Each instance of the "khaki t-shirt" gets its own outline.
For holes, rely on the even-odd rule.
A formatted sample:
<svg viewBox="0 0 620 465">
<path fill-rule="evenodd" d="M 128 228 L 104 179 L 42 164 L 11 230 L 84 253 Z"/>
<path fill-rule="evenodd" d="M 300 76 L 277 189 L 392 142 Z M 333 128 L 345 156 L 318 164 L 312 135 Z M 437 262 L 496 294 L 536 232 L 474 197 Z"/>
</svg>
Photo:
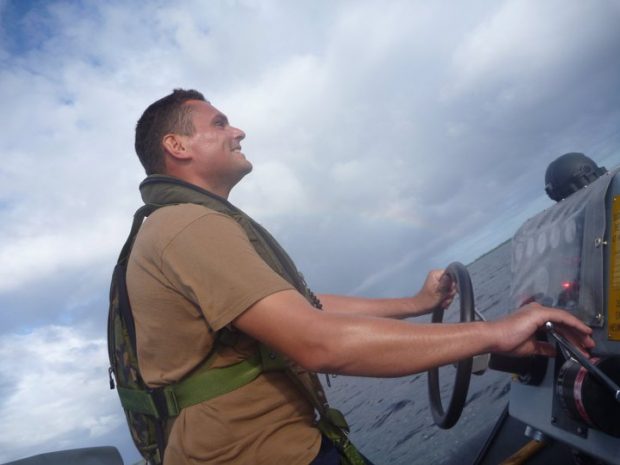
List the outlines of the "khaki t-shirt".
<svg viewBox="0 0 620 465">
<path fill-rule="evenodd" d="M 184 204 L 160 208 L 146 219 L 138 235 L 129 260 L 127 274 L 128 292 L 135 320 L 139 363 L 142 375 L 149 386 L 156 387 L 178 381 L 202 362 L 209 353 L 214 340 L 214 332 L 226 326 L 257 301 L 274 293 L 293 287 L 278 275 L 258 256 L 241 227 L 231 218 L 200 205 Z M 283 373 L 269 373 L 232 392 L 184 409 L 174 422 L 165 454 L 165 465 L 204 464 L 272 465 L 276 464 L 307 465 L 317 455 L 320 445 L 320 434 L 313 424 L 314 417 L 313 408 Z M 213 367 L 232 365 L 256 352 L 256 341 L 239 332 L 239 339 L 234 346 L 219 349 Z"/>
</svg>

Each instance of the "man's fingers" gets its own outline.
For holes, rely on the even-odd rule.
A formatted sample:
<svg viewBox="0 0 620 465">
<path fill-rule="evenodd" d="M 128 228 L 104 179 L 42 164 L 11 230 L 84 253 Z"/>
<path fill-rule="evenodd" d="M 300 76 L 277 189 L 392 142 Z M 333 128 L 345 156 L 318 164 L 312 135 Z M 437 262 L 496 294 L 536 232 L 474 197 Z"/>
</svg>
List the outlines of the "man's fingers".
<svg viewBox="0 0 620 465">
<path fill-rule="evenodd" d="M 573 330 L 579 333 L 586 335 L 591 335 L 593 330 L 579 319 L 565 311 L 561 310 L 554 309 L 555 313 L 554 318 L 550 320 L 555 323 L 559 329 L 564 330 Z"/>
<path fill-rule="evenodd" d="M 595 343 L 591 336 L 592 334 L 592 329 L 580 320 L 572 315 L 562 312 L 556 324 L 554 321 L 555 329 L 562 335 L 575 347 L 585 355 L 589 355 L 586 353 L 595 346 Z"/>
<path fill-rule="evenodd" d="M 578 350 L 586 356 L 589 357 L 588 351 L 594 347 L 595 343 L 590 334 L 586 334 L 572 327 L 567 327 L 560 324 L 556 326 L 557 332 L 563 336 L 572 345 Z"/>
<path fill-rule="evenodd" d="M 555 345 L 551 343 L 543 341 L 534 341 L 534 353 L 537 355 L 541 355 L 549 357 L 552 357 L 556 355 Z"/>
<path fill-rule="evenodd" d="M 442 308 L 445 309 L 449 307 L 453 301 L 453 297 L 449 297 L 445 299 L 444 299 L 441 305 Z"/>
<path fill-rule="evenodd" d="M 450 275 L 444 272 L 439 279 L 439 284 L 438 288 L 441 293 L 446 294 L 450 293 L 452 291 L 451 290 L 455 289 L 455 284 L 452 279 Z"/>
</svg>

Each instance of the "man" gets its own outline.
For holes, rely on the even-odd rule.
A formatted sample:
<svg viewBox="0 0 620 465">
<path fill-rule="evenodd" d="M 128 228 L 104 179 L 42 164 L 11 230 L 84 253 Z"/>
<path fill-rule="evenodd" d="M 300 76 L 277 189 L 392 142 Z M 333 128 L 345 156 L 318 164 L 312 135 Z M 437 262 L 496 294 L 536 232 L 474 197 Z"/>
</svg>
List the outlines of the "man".
<svg viewBox="0 0 620 465">
<path fill-rule="evenodd" d="M 229 124 L 227 117 L 195 91 L 178 90 L 149 106 L 136 127 L 136 151 L 149 176 L 140 187 L 145 202 L 163 205 L 145 221 L 135 241 L 127 271 L 128 292 L 135 321 L 140 369 L 144 380 L 153 388 L 182 380 L 214 352 L 213 368 L 230 366 L 257 353 L 257 340 L 293 362 L 301 380 L 311 376 L 308 371 L 379 377 L 408 375 L 481 353 L 498 352 L 515 355 L 552 354 L 552 346 L 534 339 L 534 333 L 547 321 L 551 320 L 585 351 L 593 346 L 589 328 L 567 313 L 532 304 L 500 321 L 450 325 L 413 324 L 399 319 L 426 313 L 450 303 L 454 291 L 446 286 L 440 270 L 431 271 L 417 296 L 397 299 L 371 299 L 329 295 L 314 296 L 299 279 L 292 263 L 267 232 L 226 201 L 231 189 L 253 168 L 240 149 L 245 133 Z M 252 382 L 217 397 L 183 409 L 171 429 L 164 459 L 166 464 L 296 464 L 339 463 L 333 445 L 321 435 L 314 421 L 314 407 L 283 371 L 264 372 Z M 225 331 L 234 341 L 223 345 L 215 340 Z"/>
</svg>

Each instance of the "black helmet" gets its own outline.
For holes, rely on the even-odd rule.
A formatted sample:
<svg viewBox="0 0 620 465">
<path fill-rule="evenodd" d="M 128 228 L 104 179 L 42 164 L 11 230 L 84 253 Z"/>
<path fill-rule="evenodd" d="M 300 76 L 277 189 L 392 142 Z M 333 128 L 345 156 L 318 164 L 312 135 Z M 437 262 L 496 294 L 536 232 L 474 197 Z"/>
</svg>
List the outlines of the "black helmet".
<svg viewBox="0 0 620 465">
<path fill-rule="evenodd" d="M 545 191 L 552 200 L 559 201 L 591 183 L 608 170 L 604 167 L 600 167 L 591 159 L 582 153 L 577 153 L 573 152 L 562 155 L 548 165 L 545 176 Z"/>
</svg>

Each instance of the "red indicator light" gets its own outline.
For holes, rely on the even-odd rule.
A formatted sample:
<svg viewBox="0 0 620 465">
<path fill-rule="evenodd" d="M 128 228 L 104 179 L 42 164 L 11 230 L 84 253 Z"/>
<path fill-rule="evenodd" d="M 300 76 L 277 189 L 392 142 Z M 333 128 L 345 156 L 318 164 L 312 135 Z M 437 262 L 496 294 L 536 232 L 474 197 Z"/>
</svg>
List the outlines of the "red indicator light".
<svg viewBox="0 0 620 465">
<path fill-rule="evenodd" d="M 562 287 L 565 289 L 569 289 L 571 286 L 571 282 L 567 282 L 567 281 L 562 283 Z"/>
</svg>

